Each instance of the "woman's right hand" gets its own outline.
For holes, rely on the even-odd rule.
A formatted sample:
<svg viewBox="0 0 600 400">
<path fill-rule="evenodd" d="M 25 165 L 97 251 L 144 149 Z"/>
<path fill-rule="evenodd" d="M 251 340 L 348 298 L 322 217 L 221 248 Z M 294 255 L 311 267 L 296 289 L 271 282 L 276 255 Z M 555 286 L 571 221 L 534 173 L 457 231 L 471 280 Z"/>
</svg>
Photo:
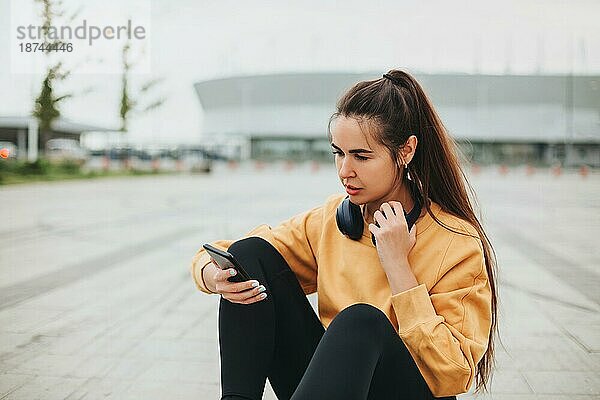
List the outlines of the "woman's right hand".
<svg viewBox="0 0 600 400">
<path fill-rule="evenodd" d="M 227 279 L 236 275 L 237 271 L 232 268 L 226 270 L 222 270 L 213 263 L 215 272 L 213 278 L 216 293 L 220 294 L 225 299 L 233 303 L 244 304 L 251 304 L 265 299 L 268 296 L 265 292 L 266 288 L 264 286 L 260 285 L 258 281 L 252 280 L 241 282 L 231 282 Z"/>
</svg>

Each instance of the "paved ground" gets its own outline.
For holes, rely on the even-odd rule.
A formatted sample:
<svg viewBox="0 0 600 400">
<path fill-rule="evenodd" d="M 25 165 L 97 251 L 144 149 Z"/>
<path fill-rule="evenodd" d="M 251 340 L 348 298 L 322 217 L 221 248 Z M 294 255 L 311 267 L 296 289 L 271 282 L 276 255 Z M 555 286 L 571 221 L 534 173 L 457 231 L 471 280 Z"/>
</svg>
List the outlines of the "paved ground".
<svg viewBox="0 0 600 400">
<path fill-rule="evenodd" d="M 328 194 L 340 191 L 333 169 L 329 167 L 313 172 L 308 164 L 287 172 L 277 165 L 256 172 L 250 164 L 232 172 L 223 165 L 208 176 L 175 176 L 128 178 L 0 187 L 0 316 L 0 399 L 216 399 L 220 390 L 216 328 L 216 298 L 196 292 L 188 273 L 189 261 L 201 243 L 218 238 L 236 238 L 259 223 L 276 224 L 285 218 L 322 202 Z M 600 229 L 600 175 L 591 175 L 584 179 L 573 173 L 554 178 L 546 171 L 527 177 L 523 170 L 500 175 L 494 169 L 472 176 L 500 262 L 500 325 L 502 342 L 497 349 L 497 366 L 491 394 L 476 398 L 503 399 L 600 399 L 600 253 L 597 246 Z M 264 398 L 275 399 L 269 390 Z M 459 398 L 475 398 L 469 393 Z"/>
</svg>

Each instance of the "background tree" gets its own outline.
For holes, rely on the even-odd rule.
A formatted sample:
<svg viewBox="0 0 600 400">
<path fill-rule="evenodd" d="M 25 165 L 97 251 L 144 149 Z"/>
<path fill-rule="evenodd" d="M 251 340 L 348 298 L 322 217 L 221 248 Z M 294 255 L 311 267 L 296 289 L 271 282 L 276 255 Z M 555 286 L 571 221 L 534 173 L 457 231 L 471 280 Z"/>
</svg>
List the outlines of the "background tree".
<svg viewBox="0 0 600 400">
<path fill-rule="evenodd" d="M 53 86 L 56 81 L 64 80 L 68 76 L 68 72 L 61 71 L 62 65 L 59 61 L 59 63 L 49 68 L 42 82 L 41 92 L 35 100 L 33 114 L 33 116 L 37 118 L 39 125 L 41 131 L 51 131 L 53 121 L 60 117 L 59 103 L 64 100 L 72 96 L 72 94 L 56 95 Z"/>
<path fill-rule="evenodd" d="M 69 93 L 60 95 L 55 94 L 55 83 L 66 79 L 69 75 L 70 71 L 64 69 L 61 61 L 52 62 L 50 58 L 51 51 L 45 51 L 48 67 L 45 75 L 43 79 L 39 95 L 35 98 L 32 114 L 38 121 L 40 132 L 40 140 L 38 146 L 43 148 L 45 144 L 50 137 L 53 122 L 61 116 L 60 103 L 73 95 Z M 52 0 L 35 0 L 35 2 L 42 5 L 42 30 L 43 46 L 47 48 L 49 46 L 59 46 L 63 43 L 57 39 L 50 39 L 48 33 L 55 19 L 64 16 L 64 12 L 61 8 L 63 2 Z M 69 22 L 73 20 L 79 12 L 75 12 L 69 19 Z"/>
<path fill-rule="evenodd" d="M 164 103 L 165 97 L 154 98 L 154 100 L 143 102 L 143 98 L 147 96 L 155 86 L 161 82 L 161 78 L 152 79 L 147 81 L 140 86 L 135 95 L 132 95 L 132 90 L 130 82 L 130 73 L 135 64 L 131 59 L 131 44 L 129 39 L 124 44 L 122 51 L 122 79 L 120 108 L 121 132 L 127 132 L 129 125 L 129 119 L 133 113 L 137 113 L 141 114 L 147 112 L 160 106 Z"/>
</svg>

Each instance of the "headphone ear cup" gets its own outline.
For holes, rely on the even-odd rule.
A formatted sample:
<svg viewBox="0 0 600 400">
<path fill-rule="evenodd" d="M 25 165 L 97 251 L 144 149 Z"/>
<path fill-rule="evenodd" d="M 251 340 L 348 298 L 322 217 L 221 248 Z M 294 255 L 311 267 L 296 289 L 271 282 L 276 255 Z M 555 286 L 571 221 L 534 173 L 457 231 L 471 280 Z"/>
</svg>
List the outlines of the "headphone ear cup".
<svg viewBox="0 0 600 400">
<path fill-rule="evenodd" d="M 339 230 L 345 235 L 354 240 L 359 240 L 362 236 L 364 228 L 364 224 L 361 211 L 359 206 L 351 202 L 347 196 L 342 203 L 338 207 L 336 211 L 336 222 Z"/>
</svg>

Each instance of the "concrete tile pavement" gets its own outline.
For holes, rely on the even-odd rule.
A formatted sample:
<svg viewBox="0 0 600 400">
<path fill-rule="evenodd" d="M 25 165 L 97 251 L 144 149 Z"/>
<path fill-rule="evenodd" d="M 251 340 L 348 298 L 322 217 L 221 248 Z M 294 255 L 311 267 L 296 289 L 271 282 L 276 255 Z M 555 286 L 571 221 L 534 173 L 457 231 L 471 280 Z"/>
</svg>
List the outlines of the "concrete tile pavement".
<svg viewBox="0 0 600 400">
<path fill-rule="evenodd" d="M 321 202 L 328 194 L 338 191 L 337 182 L 326 172 L 310 173 L 307 167 L 284 173 L 218 169 L 213 175 L 73 182 L 0 189 L 0 200 L 11 207 L 14 221 L 27 215 L 14 229 L 20 236 L 18 251 L 12 247 L 17 239 L 4 235 L 0 241 L 0 250 L 8 256 L 0 261 L 2 289 L 58 271 L 53 285 L 5 307 L 0 302 L 0 399 L 158 399 L 219 398 L 219 377 L 216 314 L 218 297 L 196 293 L 187 270 L 192 255 L 203 242 L 219 238 L 235 238 L 261 222 L 272 224 Z M 497 367 L 489 395 L 462 394 L 461 399 L 600 399 L 599 306 L 592 295 L 578 286 L 542 264 L 514 239 L 514 233 L 502 223 L 516 215 L 531 228 L 520 231 L 543 251 L 563 257 L 597 275 L 598 250 L 590 250 L 599 228 L 588 200 L 600 193 L 600 180 L 594 175 L 586 181 L 554 181 L 549 177 L 500 179 L 491 171 L 474 178 L 500 262 L 500 332 L 505 348 L 497 344 Z M 558 210 L 557 230 L 569 223 L 580 227 L 572 245 L 564 245 L 546 225 L 548 210 Z M 72 213 L 63 226 L 59 217 L 44 229 L 45 240 L 36 239 L 34 232 L 46 214 L 60 211 Z M 83 266 L 87 260 L 96 260 L 80 274 L 61 284 L 60 270 L 76 262 Z M 539 187 L 555 190 L 554 200 L 515 206 L 515 199 L 540 196 Z M 215 183 L 225 180 L 235 187 L 251 187 L 242 201 Z M 50 264 L 36 258 L 34 254 L 51 254 L 56 242 L 64 250 Z M 561 192 L 578 191 L 580 204 L 576 203 Z M 64 202 L 76 198 L 72 211 L 64 211 Z M 117 255 L 113 258 L 97 258 L 110 251 Z M 271 390 L 267 389 L 265 399 L 275 399 Z M 217 213 L 227 213 L 225 221 Z M 315 188 L 310 193 L 301 187 Z"/>
</svg>

